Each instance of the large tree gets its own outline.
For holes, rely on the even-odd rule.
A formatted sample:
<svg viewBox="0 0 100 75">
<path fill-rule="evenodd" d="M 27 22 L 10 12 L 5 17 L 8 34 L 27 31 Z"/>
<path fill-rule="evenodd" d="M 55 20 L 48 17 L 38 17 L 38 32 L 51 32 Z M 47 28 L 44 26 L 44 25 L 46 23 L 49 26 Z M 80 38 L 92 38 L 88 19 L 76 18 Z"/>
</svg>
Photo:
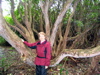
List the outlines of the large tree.
<svg viewBox="0 0 100 75">
<path fill-rule="evenodd" d="M 19 55 L 21 55 L 21 60 L 22 58 L 24 62 L 34 67 L 33 60 L 36 55 L 34 51 L 33 54 L 30 49 L 25 46 L 21 40 L 21 38 L 12 30 L 17 30 L 22 37 L 24 37 L 24 39 L 31 43 L 36 41 L 37 39 L 37 37 L 35 37 L 39 31 L 43 31 L 46 32 L 47 36 L 47 40 L 51 42 L 52 50 L 52 54 L 53 58 L 51 61 L 51 65 L 49 66 L 53 67 L 60 63 L 61 60 L 68 56 L 76 58 L 83 58 L 92 57 L 96 56 L 100 54 L 100 44 L 97 44 L 100 39 L 98 39 L 100 35 L 100 28 L 99 30 L 100 24 L 96 22 L 98 16 L 96 12 L 98 12 L 99 9 L 97 8 L 98 10 L 92 10 L 95 8 L 90 5 L 96 6 L 94 5 L 98 5 L 99 0 L 94 0 L 94 2 L 86 0 L 57 0 L 59 1 L 51 0 L 22 0 L 24 1 L 19 0 L 19 4 L 17 8 L 17 10 L 18 14 L 16 16 L 15 12 L 15 8 L 14 4 L 15 4 L 14 0 L 10 0 L 11 4 L 11 15 L 14 22 L 14 25 L 9 25 L 11 24 L 7 23 L 2 14 L 2 9 L 1 5 L 2 1 L 0 0 L 0 36 L 1 36 L 18 51 Z M 90 39 L 92 35 L 94 39 Z M 89 44 L 91 45 L 89 47 L 88 43 Z M 90 43 L 92 41 L 93 44 Z M 70 10 L 73 9 L 72 11 Z M 94 29 L 94 34 L 93 32 Z M 87 49 L 82 49 L 85 48 Z"/>
</svg>

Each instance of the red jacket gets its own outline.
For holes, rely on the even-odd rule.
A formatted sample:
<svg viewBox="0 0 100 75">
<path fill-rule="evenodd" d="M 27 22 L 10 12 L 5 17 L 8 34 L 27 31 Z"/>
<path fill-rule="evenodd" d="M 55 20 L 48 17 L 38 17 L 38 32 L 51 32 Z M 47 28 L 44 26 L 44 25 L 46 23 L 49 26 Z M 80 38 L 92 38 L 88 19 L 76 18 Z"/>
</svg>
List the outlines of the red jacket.
<svg viewBox="0 0 100 75">
<path fill-rule="evenodd" d="M 24 44 L 25 44 L 29 47 L 33 49 L 36 49 L 37 57 L 35 59 L 35 64 L 38 65 L 49 66 L 50 65 L 51 53 L 51 49 L 50 42 L 44 41 L 43 43 L 39 43 L 41 42 L 39 41 L 35 43 L 29 43 L 25 41 L 24 40 Z"/>
</svg>

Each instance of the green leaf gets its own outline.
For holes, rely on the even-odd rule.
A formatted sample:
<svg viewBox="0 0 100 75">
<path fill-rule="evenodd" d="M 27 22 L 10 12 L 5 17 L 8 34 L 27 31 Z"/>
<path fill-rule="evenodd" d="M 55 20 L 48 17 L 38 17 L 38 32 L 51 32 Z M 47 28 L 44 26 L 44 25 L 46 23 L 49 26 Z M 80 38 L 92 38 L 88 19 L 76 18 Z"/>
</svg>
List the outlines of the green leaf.
<svg viewBox="0 0 100 75">
<path fill-rule="evenodd" d="M 82 21 L 77 20 L 77 21 L 74 22 L 76 23 L 78 27 L 83 27 L 84 25 Z"/>
</svg>

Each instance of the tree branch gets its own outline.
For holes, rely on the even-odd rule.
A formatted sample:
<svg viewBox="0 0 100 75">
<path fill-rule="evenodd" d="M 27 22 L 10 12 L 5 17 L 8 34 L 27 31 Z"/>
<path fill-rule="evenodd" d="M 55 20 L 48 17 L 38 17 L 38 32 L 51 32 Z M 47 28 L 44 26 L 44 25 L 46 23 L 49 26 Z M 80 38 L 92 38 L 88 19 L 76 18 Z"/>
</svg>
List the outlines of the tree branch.
<svg viewBox="0 0 100 75">
<path fill-rule="evenodd" d="M 24 14 L 25 12 L 25 24 L 29 32 L 31 29 L 31 24 L 29 23 L 28 16 L 28 12 L 27 3 L 25 1 L 24 5 L 25 9 Z"/>
<path fill-rule="evenodd" d="M 51 45 L 52 47 L 54 43 L 54 41 L 56 36 L 55 36 L 57 32 L 59 24 L 60 24 L 66 12 L 69 8 L 69 7 L 73 1 L 74 0 L 67 0 L 67 1 L 64 6 L 64 7 L 59 14 L 54 24 L 54 25 L 50 39 Z"/>
<path fill-rule="evenodd" d="M 29 15 L 28 10 L 29 12 L 28 8 L 29 10 L 27 3 L 25 1 L 24 5 L 25 9 L 24 14 L 25 12 L 25 24 L 29 33 L 28 33 L 31 38 L 30 43 L 32 39 L 33 41 L 31 42 L 35 42 L 34 32 L 33 34 L 31 26 L 32 25 L 30 21 L 29 20 L 29 16 L 28 18 Z M 32 15 L 31 14 L 31 16 L 32 16 Z"/>
<path fill-rule="evenodd" d="M 80 36 L 84 36 L 87 32 L 91 30 L 93 26 L 89 27 L 88 29 L 84 30 L 85 31 L 73 37 L 68 37 L 68 39 L 66 39 L 67 41 L 74 40 Z"/>
<path fill-rule="evenodd" d="M 80 0 L 76 0 L 73 7 L 73 11 L 71 13 L 70 18 L 69 16 L 68 22 L 64 36 L 63 44 L 62 45 L 62 49 L 64 49 L 66 48 L 66 42 L 67 44 L 66 40 L 67 40 L 70 29 L 71 24 L 71 20 L 73 16 L 78 3 Z M 63 51 L 64 50 L 62 50 L 62 51 Z"/>
<path fill-rule="evenodd" d="M 40 14 L 40 31 L 43 31 L 44 33 L 43 24 L 43 14 Z"/>
<path fill-rule="evenodd" d="M 100 45 L 96 47 L 91 49 L 65 49 L 64 53 L 61 54 L 55 59 L 51 61 L 55 61 L 51 63 L 50 67 L 54 67 L 58 65 L 56 64 L 59 64 L 65 57 L 69 57 L 80 58 L 88 58 L 93 57 L 99 55 L 100 55 Z"/>
<path fill-rule="evenodd" d="M 2 0 L 0 0 L 0 13 L 2 14 L 2 6 L 1 5 L 2 5 L 1 1 L 2 3 Z"/>
<path fill-rule="evenodd" d="M 42 10 L 43 16 L 44 14 L 45 24 L 46 34 L 49 38 L 50 37 L 50 22 L 49 21 L 48 10 L 50 6 L 50 4 L 49 0 L 46 0 L 46 2 L 44 4 L 42 0 L 40 0 L 39 4 Z M 48 38 L 47 38 L 48 41 L 50 39 Z"/>
<path fill-rule="evenodd" d="M 85 34 L 93 28 L 93 26 L 91 26 L 91 27 L 85 30 L 80 34 L 75 37 L 78 37 L 74 40 L 76 41 L 73 41 L 73 43 L 70 48 L 74 48 L 75 47 L 77 42 L 82 42 L 82 38 L 81 40 L 80 38 L 84 37 Z"/>
<path fill-rule="evenodd" d="M 10 25 L 7 23 L 8 26 L 16 30 L 26 39 L 28 38 L 26 36 L 18 27 Z"/>
<path fill-rule="evenodd" d="M 20 9 L 20 6 L 23 4 L 21 0 L 20 1 L 17 8 L 19 13 L 22 19 L 22 16 L 23 18 L 22 13 Z"/>
<path fill-rule="evenodd" d="M 15 24 L 16 22 L 16 27 L 17 25 L 19 29 L 20 28 L 24 33 L 27 31 L 23 25 L 19 23 L 14 14 L 14 0 L 10 0 L 11 2 L 11 11 L 12 19 L 13 17 Z"/>
<path fill-rule="evenodd" d="M 29 21 L 31 25 L 32 23 L 32 13 L 31 9 L 29 9 Z M 30 6 L 32 5 L 32 1 L 29 1 L 28 8 L 32 7 Z"/>
</svg>

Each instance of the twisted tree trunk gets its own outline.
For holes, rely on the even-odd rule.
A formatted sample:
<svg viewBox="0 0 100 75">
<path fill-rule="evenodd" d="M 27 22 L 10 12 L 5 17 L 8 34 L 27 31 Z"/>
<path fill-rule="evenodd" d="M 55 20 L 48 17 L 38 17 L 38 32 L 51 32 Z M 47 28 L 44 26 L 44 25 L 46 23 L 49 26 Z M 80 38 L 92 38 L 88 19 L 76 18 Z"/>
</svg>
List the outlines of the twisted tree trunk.
<svg viewBox="0 0 100 75">
<path fill-rule="evenodd" d="M 24 62 L 32 66 L 34 65 L 33 62 L 34 55 L 33 57 L 34 54 L 35 56 L 34 52 L 32 56 L 29 50 L 28 52 L 28 50 L 24 45 L 19 37 L 8 27 L 4 19 L 3 18 L 1 11 L 0 12 L 0 36 L 1 36 L 7 41 L 20 53 L 23 58 L 21 58 L 25 61 Z M 76 58 L 82 58 L 93 57 L 99 55 L 100 55 L 100 46 L 97 46 L 97 47 L 90 49 L 72 49 L 68 50 L 70 49 L 65 49 L 63 53 L 57 57 L 55 59 L 51 60 L 51 65 L 49 66 L 53 67 L 60 63 L 61 60 L 64 60 L 62 59 L 68 56 Z"/>
</svg>

